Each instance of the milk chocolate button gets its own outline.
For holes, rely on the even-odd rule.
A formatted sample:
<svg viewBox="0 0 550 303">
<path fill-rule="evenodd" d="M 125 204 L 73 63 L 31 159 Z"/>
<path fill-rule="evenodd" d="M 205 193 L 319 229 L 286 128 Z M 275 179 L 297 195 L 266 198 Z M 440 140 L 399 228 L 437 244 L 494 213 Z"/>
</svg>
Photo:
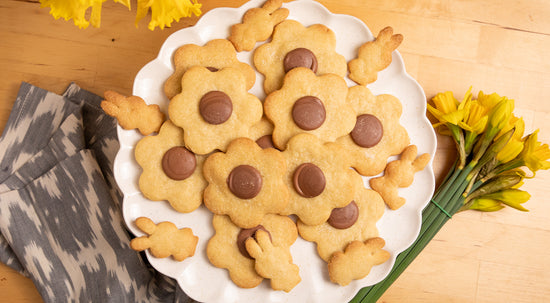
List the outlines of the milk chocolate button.
<svg viewBox="0 0 550 303">
<path fill-rule="evenodd" d="M 275 148 L 272 138 L 272 135 L 265 135 L 256 140 L 256 142 L 262 149 L 271 148 Z"/>
<path fill-rule="evenodd" d="M 209 67 L 205 67 L 210 71 L 212 72 L 216 72 L 220 69 L 214 67 L 208 66 Z"/>
<path fill-rule="evenodd" d="M 317 98 L 313 96 L 304 96 L 299 99 L 294 103 L 292 111 L 292 116 L 295 123 L 298 127 L 304 130 L 312 130 L 316 129 L 321 126 L 324 122 L 326 117 L 326 113 L 325 108 L 322 102 Z"/>
<path fill-rule="evenodd" d="M 162 159 L 162 168 L 166 175 L 170 178 L 174 180 L 183 180 L 187 178 L 192 175 L 195 170 L 196 166 L 196 159 L 194 154 L 185 148 L 180 146 L 176 146 L 178 147 L 173 147 L 166 152 L 165 153 Z"/>
<path fill-rule="evenodd" d="M 260 172 L 255 168 L 249 165 L 241 165 L 234 168 L 229 175 L 227 179 L 227 183 L 230 190 L 233 194 L 239 198 L 244 199 L 249 199 L 253 198 L 258 195 L 261 189 L 262 185 L 262 178 Z"/>
<path fill-rule="evenodd" d="M 287 53 L 283 61 L 285 73 L 296 67 L 305 67 L 311 69 L 315 74 L 317 71 L 317 61 L 316 57 L 313 52 L 308 49 L 304 48 L 297 48 Z"/>
<path fill-rule="evenodd" d="M 341 208 L 337 208 L 333 209 L 329 218 L 328 223 L 335 228 L 340 229 L 346 229 L 350 227 L 357 221 L 359 213 L 358 207 L 354 201 L 352 201 L 346 206 Z"/>
<path fill-rule="evenodd" d="M 263 227 L 262 225 L 258 225 L 258 226 L 252 228 L 246 229 L 241 229 L 237 237 L 237 245 L 239 250 L 242 255 L 248 258 L 252 259 L 252 257 L 251 257 L 246 249 L 246 247 L 245 243 L 248 238 L 253 237 L 255 238 L 255 234 L 257 230 L 262 230 L 268 233 L 271 241 L 271 235 L 268 230 Z"/>
<path fill-rule="evenodd" d="M 364 114 L 357 117 L 356 125 L 355 126 L 351 133 L 351 136 L 354 142 L 359 146 L 369 148 L 374 146 L 379 143 L 382 138 L 383 134 L 383 128 L 382 124 L 379 119 L 375 116 L 370 114 Z"/>
<path fill-rule="evenodd" d="M 223 92 L 219 91 L 210 91 L 203 96 L 200 101 L 199 106 L 199 111 L 201 115 L 206 122 L 210 124 L 217 125 L 223 123 L 228 120 L 232 113 L 232 109 L 233 109 L 231 100 L 229 96 Z"/>
<path fill-rule="evenodd" d="M 293 183 L 294 187 L 298 194 L 304 197 L 309 198 L 315 197 L 321 194 L 325 188 L 326 182 L 325 177 L 322 171 L 319 167 L 314 164 L 310 163 L 304 163 L 299 166 L 296 169 L 293 176 Z"/>
</svg>

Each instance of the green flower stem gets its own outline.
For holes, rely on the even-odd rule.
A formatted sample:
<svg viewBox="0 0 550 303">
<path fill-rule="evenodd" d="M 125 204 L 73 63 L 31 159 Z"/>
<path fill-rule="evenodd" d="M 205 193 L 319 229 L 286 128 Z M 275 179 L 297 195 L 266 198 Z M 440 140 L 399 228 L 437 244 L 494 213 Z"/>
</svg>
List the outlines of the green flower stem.
<svg viewBox="0 0 550 303">
<path fill-rule="evenodd" d="M 400 254 L 397 258 L 393 268 L 385 280 L 373 286 L 363 288 L 351 302 L 375 302 L 400 275 L 433 238 L 435 235 L 447 221 L 450 218 L 445 214 L 433 203 L 429 203 L 423 212 L 423 216 L 421 228 L 419 236 L 411 246 Z M 468 165 L 464 169 L 456 168 L 452 174 L 442 185 L 433 198 L 434 202 L 438 204 L 450 214 L 454 214 L 462 206 L 464 199 L 462 194 L 470 182 L 468 178 L 469 174 L 475 165 Z"/>
</svg>

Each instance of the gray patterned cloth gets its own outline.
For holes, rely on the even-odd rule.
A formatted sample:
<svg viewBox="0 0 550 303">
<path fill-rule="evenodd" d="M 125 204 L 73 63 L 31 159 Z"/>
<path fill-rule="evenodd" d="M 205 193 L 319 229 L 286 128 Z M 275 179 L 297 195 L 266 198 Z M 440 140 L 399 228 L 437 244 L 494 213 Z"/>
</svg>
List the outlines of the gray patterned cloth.
<svg viewBox="0 0 550 303">
<path fill-rule="evenodd" d="M 116 131 L 116 121 L 103 113 L 99 105 L 102 98 L 83 89 L 72 83 L 62 97 L 27 83 L 23 82 L 0 141 L 0 261 L 30 278 L 34 283 L 45 302 L 194 302 L 183 293 L 175 281 L 153 270 L 142 255 L 128 247 L 131 238 L 124 224 L 121 211 L 122 195 L 115 182 L 112 170 L 112 164 L 119 147 Z"/>
</svg>

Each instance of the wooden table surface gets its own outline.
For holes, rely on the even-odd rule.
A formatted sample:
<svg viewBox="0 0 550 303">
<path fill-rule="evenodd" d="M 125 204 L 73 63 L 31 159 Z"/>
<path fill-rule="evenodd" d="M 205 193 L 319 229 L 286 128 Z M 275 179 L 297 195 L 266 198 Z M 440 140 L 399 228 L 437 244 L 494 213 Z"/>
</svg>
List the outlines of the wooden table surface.
<svg viewBox="0 0 550 303">
<path fill-rule="evenodd" d="M 472 84 L 475 96 L 480 89 L 487 93 L 495 92 L 515 100 L 516 114 L 525 118 L 526 133 L 540 128 L 539 140 L 550 143 L 550 0 L 399 0 L 377 1 L 333 0 L 319 0 L 332 12 L 352 15 L 362 19 L 374 34 L 387 25 L 405 36 L 399 48 L 408 71 L 423 87 L 428 98 L 441 91 L 452 90 L 460 99 Z M 526 213 L 505 209 L 496 213 L 464 212 L 454 216 L 415 261 L 384 295 L 380 302 L 542 302 L 550 300 L 550 202 L 550 173 L 542 170 L 535 179 L 527 180 L 524 187 L 533 197 L 524 205 L 531 211 Z M 143 65 L 155 58 L 164 40 L 174 31 L 194 24 L 199 18 L 186 18 L 164 30 L 149 31 L 144 19 L 136 30 L 134 24 L 135 8 L 131 11 L 110 1 L 104 3 L 100 28 L 79 29 L 70 22 L 55 19 L 35 0 L 1 0 L 0 8 L 0 132 L 4 129 L 21 82 L 25 81 L 56 93 L 62 93 L 71 81 L 100 95 L 107 89 L 131 95 L 133 79 Z M 40 302 L 41 298 L 30 280 L 2 264 L 0 268 L 0 302 Z M 435 175 L 439 181 L 454 157 L 454 147 L 448 138 L 438 137 L 438 147 L 434 163 Z M 230 0 L 216 1 L 200 0 L 204 12 L 219 6 L 238 6 L 245 2 Z"/>
</svg>

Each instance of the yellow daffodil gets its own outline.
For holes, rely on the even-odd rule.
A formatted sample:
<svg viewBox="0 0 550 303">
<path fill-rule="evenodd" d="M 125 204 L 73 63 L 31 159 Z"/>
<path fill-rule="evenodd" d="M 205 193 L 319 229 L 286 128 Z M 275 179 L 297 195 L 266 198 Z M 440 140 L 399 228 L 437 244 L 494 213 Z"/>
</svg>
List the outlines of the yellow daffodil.
<svg viewBox="0 0 550 303">
<path fill-rule="evenodd" d="M 485 195 L 481 198 L 497 200 L 509 206 L 522 211 L 529 211 L 521 205 L 529 200 L 531 196 L 528 192 L 522 190 L 512 188 Z"/>
<path fill-rule="evenodd" d="M 525 127 L 525 122 L 524 124 L 523 118 L 512 117 L 508 126 L 505 126 L 497 136 L 498 139 L 502 134 L 513 128 L 515 129 L 512 136 L 508 142 L 500 152 L 496 156 L 497 160 L 501 163 L 506 163 L 516 158 L 521 152 L 523 150 L 524 144 L 522 139 Z"/>
<path fill-rule="evenodd" d="M 477 99 L 480 104 L 486 108 L 490 109 L 495 107 L 495 106 L 504 98 L 499 95 L 495 93 L 493 93 L 489 95 L 484 94 L 482 90 L 478 93 L 478 97 Z"/>
<path fill-rule="evenodd" d="M 488 113 L 490 109 L 477 100 L 469 100 L 467 105 L 465 107 L 467 112 L 465 118 L 463 122 L 459 122 L 459 126 L 465 130 L 474 133 L 478 135 L 482 133 L 485 129 L 487 125 L 488 119 Z"/>
<path fill-rule="evenodd" d="M 479 199 L 474 199 L 472 203 L 469 205 L 468 209 L 483 211 L 488 212 L 490 212 L 497 211 L 505 207 L 500 203 L 502 202 L 493 199 L 477 198 Z"/>
<path fill-rule="evenodd" d="M 434 123 L 434 127 L 448 123 L 454 125 L 458 125 L 458 123 L 464 119 L 464 115 L 465 113 L 464 108 L 465 102 L 459 103 L 454 97 L 452 92 L 449 91 L 444 93 L 438 93 L 435 97 L 431 98 L 434 103 L 435 107 L 429 104 L 427 105 L 429 112 L 440 122 L 435 124 Z"/>
<path fill-rule="evenodd" d="M 493 137 L 497 135 L 508 124 L 514 108 L 514 100 L 503 97 L 491 110 L 489 113 L 489 118 L 487 128 L 489 135 Z"/>
<path fill-rule="evenodd" d="M 525 138 L 523 151 L 518 156 L 530 170 L 534 173 L 541 169 L 546 170 L 550 168 L 550 150 L 548 144 L 542 144 L 538 140 L 538 134 L 539 130 L 537 130 Z"/>
<path fill-rule="evenodd" d="M 149 30 L 154 30 L 157 26 L 163 29 L 166 27 L 170 27 L 174 19 L 177 23 L 181 17 L 188 17 L 192 14 L 199 16 L 201 13 L 200 9 L 201 5 L 195 0 L 138 0 L 137 3 L 136 26 L 141 19 L 146 16 L 149 10 L 151 10 L 151 20 L 148 26 Z"/>
<path fill-rule="evenodd" d="M 153 31 L 157 26 L 162 29 L 171 25 L 174 20 L 178 22 L 181 17 L 188 17 L 194 14 L 198 17 L 201 13 L 201 5 L 195 0 L 137 0 L 136 24 L 151 11 L 151 19 L 148 28 Z M 108 0 L 39 0 L 42 7 L 49 7 L 51 15 L 56 19 L 62 18 L 66 20 L 73 19 L 75 25 L 82 29 L 87 28 L 90 24 L 94 27 L 100 27 L 102 3 Z M 114 2 L 120 3 L 130 9 L 130 0 L 114 0 Z M 86 19 L 87 10 L 91 8 L 89 20 Z"/>
<path fill-rule="evenodd" d="M 87 28 L 90 23 L 86 19 L 85 15 L 87 10 L 92 7 L 91 15 L 97 15 L 98 6 L 96 2 L 99 2 L 99 10 L 101 7 L 102 1 L 86 0 L 87 1 L 78 0 L 72 1 L 62 0 L 40 0 L 41 7 L 50 7 L 50 13 L 56 20 L 62 18 L 67 21 L 73 19 L 74 24 L 80 28 Z"/>
</svg>

